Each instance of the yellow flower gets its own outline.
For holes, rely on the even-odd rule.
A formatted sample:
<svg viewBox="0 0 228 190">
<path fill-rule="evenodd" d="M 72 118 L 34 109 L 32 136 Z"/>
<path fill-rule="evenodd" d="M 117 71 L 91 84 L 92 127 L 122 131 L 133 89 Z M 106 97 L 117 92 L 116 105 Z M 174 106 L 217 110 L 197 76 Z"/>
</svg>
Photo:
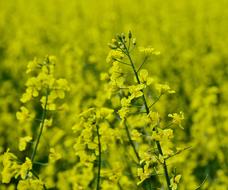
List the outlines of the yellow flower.
<svg viewBox="0 0 228 190">
<path fill-rule="evenodd" d="M 101 73 L 100 75 L 100 79 L 103 81 L 105 81 L 109 79 L 109 74 L 107 73 Z"/>
<path fill-rule="evenodd" d="M 109 179 L 111 182 L 116 183 L 118 182 L 120 178 L 122 173 L 121 174 L 122 170 L 122 167 L 120 163 L 114 163 L 115 166 L 114 169 L 102 169 L 101 172 L 101 176 Z"/>
<path fill-rule="evenodd" d="M 56 104 L 52 101 L 54 101 L 53 98 L 54 100 L 53 96 L 50 96 L 48 99 L 47 105 L 46 106 L 46 110 L 48 110 L 52 111 L 56 110 Z M 46 96 L 43 96 L 40 101 L 43 109 L 45 109 L 46 100 Z"/>
<path fill-rule="evenodd" d="M 172 118 L 172 123 L 177 125 L 182 129 L 183 129 L 182 124 L 182 120 L 184 120 L 184 116 L 183 112 L 181 112 L 178 114 L 179 113 L 168 114 L 168 117 Z"/>
<path fill-rule="evenodd" d="M 49 160 L 50 162 L 54 162 L 62 158 L 61 154 L 57 152 L 56 151 L 54 148 L 50 148 L 49 156 Z"/>
<path fill-rule="evenodd" d="M 161 141 L 162 137 L 163 136 L 159 133 L 155 131 L 153 131 L 151 137 L 151 139 L 157 141 Z"/>
<path fill-rule="evenodd" d="M 44 126 L 47 127 L 51 127 L 53 122 L 53 119 L 51 118 L 49 119 L 45 119 L 44 122 Z"/>
<path fill-rule="evenodd" d="M 163 138 L 170 139 L 172 139 L 174 137 L 173 132 L 173 130 L 171 129 L 166 129 L 162 130 L 162 132 Z"/>
<path fill-rule="evenodd" d="M 131 102 L 132 101 L 128 98 L 124 97 L 121 99 L 121 106 L 124 107 L 129 107 Z"/>
<path fill-rule="evenodd" d="M 26 149 L 27 143 L 31 141 L 32 139 L 32 137 L 28 136 L 20 138 L 19 143 L 19 149 L 20 151 L 24 151 Z"/>
<path fill-rule="evenodd" d="M 91 142 L 91 141 L 87 143 L 88 147 L 88 149 L 92 150 L 96 150 L 98 146 L 98 144 L 94 142 Z"/>
<path fill-rule="evenodd" d="M 20 172 L 19 173 L 22 179 L 25 179 L 28 173 L 28 170 L 29 172 L 32 168 L 32 164 L 31 160 L 27 157 L 26 156 L 26 160 L 20 167 Z"/>
<path fill-rule="evenodd" d="M 30 77 L 26 83 L 27 88 L 26 90 L 27 92 L 32 94 L 33 97 L 37 97 L 39 94 L 39 90 L 41 90 L 41 84 L 39 80 L 35 77 L 31 77 L 31 79 Z"/>
<path fill-rule="evenodd" d="M 117 50 L 111 50 L 108 55 L 106 60 L 108 64 L 109 63 L 114 63 L 112 62 L 116 60 L 114 59 L 123 59 L 124 55 L 121 51 Z"/>
<path fill-rule="evenodd" d="M 181 178 L 181 177 L 180 173 L 179 175 L 177 175 L 174 177 L 170 179 L 170 186 L 172 190 L 177 190 L 178 185 Z"/>
<path fill-rule="evenodd" d="M 130 110 L 128 107 L 122 107 L 118 112 L 119 115 L 122 120 L 124 120 L 127 116 Z"/>
<path fill-rule="evenodd" d="M 20 190 L 42 190 L 44 189 L 43 184 L 40 180 L 36 179 L 28 179 L 24 180 L 20 180 L 17 186 L 17 189 Z"/>
<path fill-rule="evenodd" d="M 17 112 L 16 115 L 17 119 L 21 122 L 25 122 L 28 118 L 30 118 L 29 110 L 25 107 L 23 106 L 19 109 L 22 111 Z"/>
<path fill-rule="evenodd" d="M 156 86 L 155 86 L 159 93 L 159 94 L 163 95 L 164 94 L 171 94 L 176 93 L 174 92 L 176 91 L 172 90 L 171 89 L 168 85 L 164 84 L 156 84 Z"/>
<path fill-rule="evenodd" d="M 99 109 L 98 109 L 96 113 L 96 117 L 101 119 L 105 119 L 110 117 L 114 111 L 113 109 L 103 107 Z"/>
<path fill-rule="evenodd" d="M 96 115 L 95 114 L 95 108 L 90 108 L 80 114 L 80 118 L 81 117 L 86 120 L 92 116 Z"/>
<path fill-rule="evenodd" d="M 149 55 L 160 55 L 160 52 L 155 50 L 154 48 L 148 47 L 144 48 L 146 47 L 139 47 L 139 51 L 142 53 L 143 53 L 148 56 Z"/>
<path fill-rule="evenodd" d="M 70 90 L 70 88 L 68 84 L 68 81 L 65 79 L 60 79 L 56 80 L 56 86 L 51 93 L 53 93 L 53 91 L 56 95 L 56 97 L 60 97 L 58 98 L 63 99 L 65 96 L 65 92 Z"/>
<path fill-rule="evenodd" d="M 146 87 L 145 86 L 144 84 L 138 84 L 140 85 L 135 85 L 129 86 L 129 91 L 131 95 L 129 98 L 132 100 L 132 99 L 137 98 L 143 95 L 143 94 L 142 90 Z"/>
<path fill-rule="evenodd" d="M 152 171 L 150 167 L 148 166 L 150 166 L 149 162 L 146 162 L 146 163 L 143 168 L 138 168 L 137 174 L 140 180 L 137 184 L 138 185 L 140 185 L 144 181 L 149 178 L 150 178 L 152 172 L 150 171 Z"/>
<path fill-rule="evenodd" d="M 26 72 L 27 74 L 31 72 L 37 68 L 38 67 L 38 63 L 36 58 L 34 58 L 34 60 L 29 62 L 27 66 L 27 71 Z"/>
<path fill-rule="evenodd" d="M 139 74 L 140 82 L 147 85 L 147 86 L 151 84 L 153 82 L 153 78 L 149 77 L 148 76 L 148 71 L 145 69 L 141 69 L 143 70 L 140 70 Z"/>
<path fill-rule="evenodd" d="M 11 179 L 11 178 L 15 177 L 18 173 L 20 169 L 20 167 L 17 163 L 17 158 L 14 154 L 9 152 L 9 150 L 6 150 L 8 151 L 3 154 L 2 162 L 3 164 L 3 170 L 1 171 L 2 179 L 2 183 L 10 183 Z"/>
<path fill-rule="evenodd" d="M 140 138 L 142 134 L 140 133 L 135 129 L 133 130 L 132 130 L 131 134 L 132 140 L 136 141 L 140 141 Z"/>
</svg>

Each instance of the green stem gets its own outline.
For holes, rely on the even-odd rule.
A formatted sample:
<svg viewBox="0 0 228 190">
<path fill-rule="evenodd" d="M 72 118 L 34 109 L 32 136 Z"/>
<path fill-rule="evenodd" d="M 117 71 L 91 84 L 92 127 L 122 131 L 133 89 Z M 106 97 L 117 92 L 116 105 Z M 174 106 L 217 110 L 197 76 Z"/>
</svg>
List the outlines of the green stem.
<svg viewBox="0 0 228 190">
<path fill-rule="evenodd" d="M 37 173 L 33 170 L 31 170 L 32 174 L 38 179 L 40 179 L 38 175 L 39 174 L 35 174 Z M 48 190 L 47 189 L 45 185 L 44 183 L 43 186 L 44 190 Z"/>
<path fill-rule="evenodd" d="M 138 162 L 140 162 L 140 157 L 137 151 L 133 141 L 132 140 L 128 127 L 126 123 L 126 122 L 125 120 L 124 124 L 128 139 L 130 143 L 137 158 Z"/>
<path fill-rule="evenodd" d="M 139 77 L 137 72 L 133 61 L 130 55 L 129 51 L 126 46 L 124 42 L 123 44 L 126 51 L 126 54 L 132 66 L 132 68 L 136 78 L 138 84 L 141 84 Z M 163 166 L 164 171 L 167 185 L 168 189 L 169 190 L 171 190 L 170 185 L 170 178 L 168 173 L 168 169 L 167 166 L 166 161 L 164 161 Z M 144 92 L 142 89 L 141 91 L 143 94 L 142 98 L 143 100 L 147 115 L 148 114 L 150 113 L 149 108 L 145 97 Z M 159 141 L 155 141 L 156 143 L 157 148 L 159 152 L 159 155 L 160 153 L 163 157 L 163 153 L 161 145 Z M 155 131 L 156 129 L 154 128 L 153 130 Z"/>
<path fill-rule="evenodd" d="M 34 161 L 37 151 L 40 140 L 43 130 L 46 116 L 47 112 L 48 96 L 48 91 L 49 91 L 47 87 L 47 89 L 45 98 L 45 102 L 43 110 L 40 129 L 37 139 L 34 150 L 33 150 L 31 158 L 32 163 L 33 165 Z"/>
<path fill-rule="evenodd" d="M 162 95 L 161 93 L 157 98 L 149 107 L 150 108 L 154 106 L 160 99 Z"/>
<path fill-rule="evenodd" d="M 118 181 L 118 186 L 120 190 L 124 190 L 123 189 L 119 182 Z"/>
<path fill-rule="evenodd" d="M 164 171 L 167 185 L 168 189 L 171 190 L 170 185 L 170 178 L 168 172 L 167 163 L 166 165 L 166 160 L 164 160 L 163 165 L 162 163 Z M 160 142 L 159 141 L 155 141 L 158 149 L 160 155 L 161 154 L 163 157 L 163 153 Z"/>
<path fill-rule="evenodd" d="M 148 58 L 148 56 L 146 56 L 143 61 L 142 63 L 139 67 L 137 71 L 137 74 L 139 72 L 142 67 L 146 62 Z"/>
<path fill-rule="evenodd" d="M 100 190 L 100 179 L 101 165 L 101 144 L 100 140 L 99 127 L 100 126 L 96 125 L 98 140 L 98 155 L 99 153 L 98 158 L 98 171 L 97 182 L 97 186 L 96 190 Z"/>
<path fill-rule="evenodd" d="M 126 49 L 126 54 L 130 62 L 134 73 L 138 84 L 141 84 L 139 77 L 134 64 L 132 59 L 130 55 L 128 50 Z M 149 108 L 145 97 L 144 92 L 142 89 L 141 91 L 143 94 L 143 96 L 142 96 L 144 104 L 147 114 L 149 114 Z M 124 43 L 125 49 L 126 47 L 126 46 Z"/>
</svg>

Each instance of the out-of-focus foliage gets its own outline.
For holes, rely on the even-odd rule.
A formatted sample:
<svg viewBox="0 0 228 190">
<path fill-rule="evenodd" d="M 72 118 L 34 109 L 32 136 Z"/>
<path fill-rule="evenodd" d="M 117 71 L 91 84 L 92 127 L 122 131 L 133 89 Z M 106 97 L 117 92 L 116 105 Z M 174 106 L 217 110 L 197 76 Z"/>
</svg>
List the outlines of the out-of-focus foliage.
<svg viewBox="0 0 228 190">
<path fill-rule="evenodd" d="M 25 85 L 28 78 L 26 74 L 27 63 L 35 57 L 39 58 L 49 54 L 57 57 L 55 68 L 55 76 L 67 79 L 70 84 L 70 90 L 65 96 L 64 104 L 53 115 L 52 121 L 47 122 L 40 143 L 33 168 L 38 173 L 42 183 L 37 178 L 30 181 L 38 187 L 45 183 L 46 187 L 52 189 L 95 189 L 97 170 L 96 159 L 97 151 L 95 147 L 98 138 L 94 134 L 94 130 L 86 126 L 81 129 L 79 115 L 90 107 L 119 109 L 121 103 L 118 97 L 111 97 L 107 88 L 106 74 L 112 66 L 106 60 L 109 50 L 107 44 L 116 33 L 132 31 L 137 40 L 137 47 L 151 46 L 160 51 L 160 55 L 152 57 L 143 65 L 143 69 L 147 69 L 152 81 L 166 83 L 176 92 L 173 96 L 163 96 L 154 107 L 165 120 L 172 121 L 184 112 L 184 119 L 179 127 L 172 128 L 174 137 L 171 146 L 177 148 L 192 147 L 168 159 L 168 165 L 169 171 L 172 176 L 171 182 L 175 187 L 175 180 L 180 180 L 179 188 L 189 190 L 195 189 L 205 180 L 201 188 L 215 190 L 226 190 L 228 186 L 228 89 L 228 19 L 228 0 L 187 0 L 168 0 L 164 1 L 154 0 L 115 0 L 101 1 L 83 0 L 79 1 L 53 0 L 0 0 L 0 146 L 0 161 L 8 166 L 11 164 L 18 169 L 18 179 L 12 179 L 10 185 L 0 183 L 0 189 L 16 189 L 19 178 L 25 178 L 26 173 L 20 173 L 19 169 L 28 161 L 27 157 L 31 156 L 39 125 L 39 117 L 42 113 L 39 100 L 35 100 L 29 108 L 32 112 L 34 117 L 29 123 L 24 124 L 18 121 L 16 115 L 22 105 L 20 100 L 25 90 Z M 106 120 L 101 122 L 101 138 L 105 143 L 102 150 L 103 156 L 101 178 L 101 189 L 138 189 L 137 183 L 141 180 L 137 176 L 136 158 L 123 127 L 114 114 Z M 137 132 L 144 127 L 144 118 L 139 115 L 129 119 L 129 129 L 135 144 L 141 143 L 142 137 Z M 95 154 L 88 155 L 78 154 L 79 136 L 86 140 L 93 138 L 95 145 L 88 141 L 90 148 Z M 25 189 L 30 180 L 20 180 L 19 188 Z M 134 58 L 138 67 L 142 59 L 141 54 L 135 53 Z M 153 102 L 156 98 L 156 92 L 152 90 L 148 97 Z M 22 108 L 18 118 L 23 119 L 28 111 Z M 1 182 L 7 182 L 7 177 L 0 176 Z M 87 138 L 83 128 L 90 130 L 86 133 L 92 135 Z M 140 147 L 142 154 L 147 147 Z M 22 161 L 16 164 L 11 159 Z M 1 163 L 0 172 L 4 171 Z M 164 185 L 161 180 L 157 185 Z M 28 165 L 24 171 L 30 170 Z M 145 70 L 143 76 L 147 78 Z"/>
</svg>

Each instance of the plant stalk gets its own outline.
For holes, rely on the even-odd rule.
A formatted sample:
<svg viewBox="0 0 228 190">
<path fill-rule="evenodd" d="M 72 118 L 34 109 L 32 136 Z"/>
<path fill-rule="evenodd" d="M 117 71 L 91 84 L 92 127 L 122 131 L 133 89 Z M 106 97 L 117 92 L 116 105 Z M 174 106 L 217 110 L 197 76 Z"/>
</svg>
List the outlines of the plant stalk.
<svg viewBox="0 0 228 190">
<path fill-rule="evenodd" d="M 130 134 L 128 127 L 126 123 L 126 120 L 124 124 L 128 139 L 130 143 L 137 158 L 138 162 L 140 162 L 140 157 L 137 151 L 133 141 Z"/>
<path fill-rule="evenodd" d="M 33 150 L 31 158 L 32 163 L 33 165 L 34 161 L 37 151 L 41 136 L 43 131 L 45 120 L 47 113 L 48 96 L 48 94 L 49 90 L 47 89 L 45 98 L 45 102 L 43 110 L 40 129 L 37 139 L 34 150 Z"/>
<path fill-rule="evenodd" d="M 98 158 L 98 172 L 97 176 L 98 174 L 97 179 L 97 186 L 96 190 L 100 190 L 100 179 L 101 165 L 101 144 L 100 140 L 99 127 L 100 126 L 96 125 L 97 132 L 98 142 L 98 155 L 99 153 Z"/>
<path fill-rule="evenodd" d="M 133 61 L 130 55 L 129 50 L 126 46 L 126 45 L 124 42 L 123 44 L 126 51 L 125 53 L 127 56 L 129 60 L 133 70 L 135 76 L 138 84 L 141 84 L 138 74 Z M 166 161 L 164 161 L 163 166 L 164 171 L 167 185 L 168 189 L 169 190 L 171 190 L 170 185 L 170 178 L 168 173 L 168 169 L 167 166 Z M 143 90 L 140 91 L 143 93 L 142 97 L 146 111 L 147 115 L 148 115 L 150 111 L 146 100 L 145 95 Z M 155 141 L 156 143 L 157 148 L 159 152 L 159 155 L 160 153 L 163 157 L 163 153 L 161 145 L 159 141 Z M 156 129 L 154 128 L 153 130 L 155 131 Z"/>
</svg>

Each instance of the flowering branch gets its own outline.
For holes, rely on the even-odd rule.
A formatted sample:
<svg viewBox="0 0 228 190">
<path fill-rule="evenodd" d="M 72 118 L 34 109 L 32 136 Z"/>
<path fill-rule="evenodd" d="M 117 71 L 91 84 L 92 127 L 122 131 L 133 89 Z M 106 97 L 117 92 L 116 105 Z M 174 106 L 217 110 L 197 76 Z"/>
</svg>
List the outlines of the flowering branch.
<svg viewBox="0 0 228 190">
<path fill-rule="evenodd" d="M 40 129 L 37 139 L 34 150 L 33 150 L 31 158 L 32 163 L 34 163 L 34 161 L 38 147 L 40 140 L 43 130 L 46 117 L 47 112 L 48 96 L 49 91 L 47 88 L 46 93 L 45 100 L 45 104 L 43 110 L 42 116 Z"/>
<path fill-rule="evenodd" d="M 129 52 L 129 49 L 127 48 L 125 43 L 124 40 L 122 40 L 126 54 L 132 66 L 133 71 L 135 75 L 137 82 L 140 85 L 141 84 L 138 74 L 135 68 L 135 65 L 133 61 Z M 163 167 L 165 175 L 167 186 L 169 190 L 171 189 L 170 186 L 170 177 L 169 177 L 167 165 L 165 160 L 164 159 L 163 166 Z M 150 112 L 149 107 L 146 100 L 144 91 L 142 90 L 140 91 L 144 94 L 142 96 L 144 104 L 146 111 L 147 116 Z M 155 141 L 157 148 L 159 152 L 159 155 L 160 153 L 163 157 L 163 153 L 161 145 L 159 141 Z M 152 129 L 155 131 L 156 129 L 157 128 Z"/>
</svg>

